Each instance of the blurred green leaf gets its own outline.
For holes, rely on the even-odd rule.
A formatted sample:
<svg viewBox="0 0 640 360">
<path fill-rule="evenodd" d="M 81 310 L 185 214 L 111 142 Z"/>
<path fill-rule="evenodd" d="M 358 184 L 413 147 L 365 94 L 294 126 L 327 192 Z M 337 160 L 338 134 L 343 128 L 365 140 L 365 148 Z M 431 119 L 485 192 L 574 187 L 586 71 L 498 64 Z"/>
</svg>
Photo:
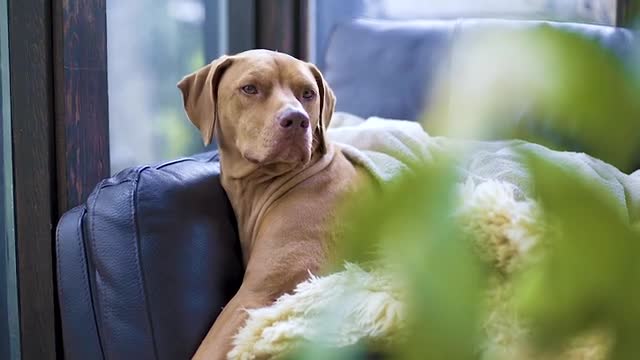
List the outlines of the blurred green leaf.
<svg viewBox="0 0 640 360">
<path fill-rule="evenodd" d="M 548 27 L 509 32 L 485 31 L 462 39 L 455 47 L 452 63 L 452 79 L 447 78 L 442 89 L 452 98 L 436 99 L 433 112 L 425 122 L 430 133 L 484 139 L 499 139 L 518 138 L 535 142 L 554 148 L 584 151 L 624 169 L 629 170 L 634 152 L 639 149 L 640 131 L 640 86 L 634 79 L 632 72 L 619 58 L 596 42 L 579 34 Z"/>
<path fill-rule="evenodd" d="M 451 78 L 436 94 L 448 94 L 435 108 L 426 122 L 431 133 L 481 139 L 520 138 L 555 148 L 581 150 L 627 170 L 638 150 L 640 134 L 639 68 L 632 70 L 599 44 L 575 34 L 547 28 L 509 33 L 485 33 L 461 43 L 452 62 Z M 455 203 L 455 158 L 431 166 L 417 167 L 415 173 L 406 175 L 380 189 L 364 191 L 345 210 L 341 220 L 349 223 L 339 253 L 349 261 L 389 266 L 406 290 L 408 300 L 406 338 L 393 349 L 393 359 L 478 359 L 484 341 L 480 328 L 486 319 L 487 272 L 452 217 Z M 600 188 L 570 169 L 528 153 L 524 156 L 530 169 L 537 198 L 542 205 L 545 220 L 551 230 L 545 236 L 539 260 L 528 265 L 525 271 L 503 281 L 513 281 L 514 304 L 531 330 L 532 350 L 541 352 L 565 349 L 579 336 L 601 329 L 612 336 L 611 359 L 636 359 L 640 351 L 635 339 L 640 331 L 640 260 L 640 236 L 611 197 Z M 334 356 L 315 347 L 305 358 L 353 358 L 359 355 L 344 353 Z"/>
<path fill-rule="evenodd" d="M 348 207 L 348 221 L 351 225 L 341 245 L 344 259 L 351 261 L 366 262 L 386 265 L 395 272 L 397 281 L 405 286 L 408 298 L 408 325 L 406 331 L 406 340 L 395 349 L 393 358 L 408 359 L 470 359 L 476 357 L 480 336 L 480 327 L 483 301 L 482 294 L 486 281 L 484 270 L 468 242 L 463 240 L 463 236 L 452 215 L 456 199 L 453 162 L 449 161 L 435 165 L 416 167 L 414 173 L 405 175 L 384 187 L 383 192 L 365 192 L 354 205 Z"/>
<path fill-rule="evenodd" d="M 640 300 L 637 288 L 640 278 L 640 238 L 620 212 L 612 198 L 585 179 L 559 165 L 555 164 L 531 154 L 527 154 L 532 176 L 535 181 L 536 191 L 544 210 L 545 220 L 553 227 L 546 242 L 548 253 L 542 261 L 527 272 L 519 281 L 518 304 L 531 324 L 534 337 L 544 349 L 557 347 L 577 335 L 591 329 L 602 327 L 613 329 L 618 337 L 616 359 L 630 359 L 637 355 L 637 345 L 632 347 L 632 353 L 624 349 L 630 345 L 625 339 L 630 327 L 636 330 L 640 328 Z"/>
<path fill-rule="evenodd" d="M 365 350 L 360 346 L 355 346 L 338 349 L 328 348 L 317 343 L 306 343 L 298 350 L 286 357 L 288 360 L 324 360 L 328 359 L 335 360 L 357 360 L 361 359 L 363 360 L 368 359 Z"/>
</svg>

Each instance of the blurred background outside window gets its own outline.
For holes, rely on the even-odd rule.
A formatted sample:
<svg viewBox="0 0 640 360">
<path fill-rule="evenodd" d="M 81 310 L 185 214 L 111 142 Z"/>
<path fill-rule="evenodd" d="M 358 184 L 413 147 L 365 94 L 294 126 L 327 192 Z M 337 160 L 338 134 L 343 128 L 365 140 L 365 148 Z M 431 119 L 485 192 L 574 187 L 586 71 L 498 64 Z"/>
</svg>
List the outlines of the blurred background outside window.
<svg viewBox="0 0 640 360">
<path fill-rule="evenodd" d="M 204 150 L 197 132 L 184 115 L 180 95 L 175 85 L 186 74 L 195 70 L 231 48 L 229 23 L 242 21 L 234 17 L 251 15 L 229 10 L 230 0 L 107 0 L 110 147 L 112 173 L 130 166 L 158 162 L 192 154 Z M 358 17 L 407 20 L 440 18 L 479 17 L 551 20 L 613 25 L 616 18 L 616 0 L 346 0 L 308 0 L 309 59 L 323 68 L 323 57 L 331 31 L 338 24 Z"/>
<path fill-rule="evenodd" d="M 109 108 L 111 164 L 112 172 L 116 172 L 126 167 L 157 162 L 203 151 L 199 135 L 184 114 L 181 95 L 175 85 L 183 76 L 202 66 L 212 58 L 226 51 L 224 42 L 226 23 L 226 1 L 206 0 L 107 0 Z"/>
</svg>

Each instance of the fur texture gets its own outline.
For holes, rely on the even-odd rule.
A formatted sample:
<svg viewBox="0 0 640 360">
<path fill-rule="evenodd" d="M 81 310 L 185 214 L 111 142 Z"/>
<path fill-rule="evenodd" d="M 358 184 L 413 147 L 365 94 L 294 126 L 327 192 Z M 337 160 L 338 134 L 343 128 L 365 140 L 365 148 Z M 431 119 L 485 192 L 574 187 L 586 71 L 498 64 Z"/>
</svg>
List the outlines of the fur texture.
<svg viewBox="0 0 640 360">
<path fill-rule="evenodd" d="M 293 294 L 281 296 L 272 306 L 248 311 L 249 316 L 245 325 L 235 337 L 233 350 L 229 354 L 229 359 L 250 359 L 277 358 L 293 350 L 303 342 L 320 338 L 330 346 L 341 347 L 363 341 L 382 344 L 395 341 L 404 324 L 403 298 L 401 289 L 383 272 L 368 272 L 353 264 L 346 264 L 343 271 L 324 277 L 312 276 L 298 286 Z M 495 279 L 487 297 L 491 310 L 484 328 L 487 336 L 487 342 L 482 352 L 490 358 L 505 359 L 561 358 L 566 359 L 599 359 L 604 357 L 606 340 L 597 334 L 576 340 L 575 345 L 559 356 L 540 357 L 540 354 L 530 354 L 525 342 L 526 328 L 519 320 L 509 303 L 512 293 L 509 284 L 509 275 L 535 254 L 545 229 L 539 218 L 539 208 L 536 202 L 530 199 L 516 199 L 517 188 L 508 183 L 490 180 L 478 182 L 470 179 L 459 186 L 460 202 L 456 216 L 470 237 L 476 240 L 478 251 L 503 274 Z M 327 319 L 326 315 L 329 310 L 336 321 L 334 326 L 326 326 Z M 324 332 L 329 328 L 334 329 L 331 333 Z"/>
<path fill-rule="evenodd" d="M 229 355 L 230 359 L 276 358 L 294 349 L 303 341 L 311 341 L 319 339 L 335 347 L 349 346 L 364 339 L 382 342 L 392 341 L 403 324 L 403 309 L 400 291 L 393 283 L 390 278 L 381 273 L 370 273 L 353 264 L 347 263 L 343 271 L 324 277 L 317 277 L 310 274 L 310 279 L 298 285 L 293 294 L 282 295 L 272 306 L 258 309 L 248 310 L 249 318 L 234 340 L 234 347 Z M 327 314 L 335 318 L 335 326 L 326 326 Z M 336 331 L 326 331 L 330 328 Z"/>
</svg>

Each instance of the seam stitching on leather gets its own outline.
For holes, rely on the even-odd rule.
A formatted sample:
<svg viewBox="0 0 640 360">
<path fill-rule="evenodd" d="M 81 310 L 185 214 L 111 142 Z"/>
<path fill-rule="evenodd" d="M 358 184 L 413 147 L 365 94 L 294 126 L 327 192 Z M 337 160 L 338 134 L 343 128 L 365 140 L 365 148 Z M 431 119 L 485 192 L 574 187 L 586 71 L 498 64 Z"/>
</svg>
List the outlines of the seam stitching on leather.
<svg viewBox="0 0 640 360">
<path fill-rule="evenodd" d="M 98 289 L 98 285 L 96 283 L 96 295 L 94 303 L 94 312 L 96 315 L 96 322 L 99 340 L 99 342 L 103 351 L 103 358 L 107 358 L 106 353 L 107 353 L 103 337 L 108 337 L 109 335 L 104 331 L 103 326 L 104 321 L 102 313 L 100 310 L 101 306 L 100 302 L 100 298 Z M 91 248 L 94 253 L 96 250 L 94 245 L 95 241 L 95 228 L 94 224 L 95 218 L 95 209 L 97 204 L 97 200 L 101 191 L 106 180 L 102 180 L 98 185 L 91 209 L 90 220 L 90 238 Z M 94 267 L 94 272 L 98 271 Z"/>
<path fill-rule="evenodd" d="M 137 218 L 135 214 L 135 209 L 137 208 L 138 192 L 138 185 L 140 177 L 143 171 L 150 168 L 148 167 L 142 169 L 138 172 L 136 177 L 133 181 L 133 191 L 130 202 L 130 215 L 133 222 L 134 232 L 134 248 L 137 264 L 139 271 L 139 284 L 144 300 L 144 311 L 147 318 L 147 324 L 151 338 L 151 342 L 154 356 L 155 359 L 159 359 L 158 354 L 157 346 L 151 313 L 149 307 L 149 301 L 147 291 L 145 284 L 144 268 L 143 268 L 141 255 L 139 230 Z"/>
<path fill-rule="evenodd" d="M 78 243 L 81 256 L 82 266 L 84 271 L 82 272 L 85 298 L 86 303 L 91 307 L 92 311 L 92 316 L 96 329 L 96 333 L 98 330 L 97 320 L 95 308 L 93 302 L 93 292 L 89 283 L 89 269 L 87 259 L 85 246 L 84 242 L 84 238 L 82 235 L 82 221 L 83 217 L 86 213 L 86 207 L 83 207 L 79 216 L 76 228 L 76 232 L 77 242 Z M 98 333 L 95 334 L 98 336 L 98 343 L 103 360 L 104 358 L 104 351 L 100 342 L 99 339 Z"/>
<path fill-rule="evenodd" d="M 165 167 L 176 164 L 189 161 L 204 163 L 210 162 L 216 158 L 217 158 L 219 153 L 218 150 L 214 150 L 212 155 L 204 159 L 198 159 L 194 157 L 186 157 L 170 161 L 154 166 L 154 168 L 159 170 Z"/>
<path fill-rule="evenodd" d="M 86 305 L 90 306 L 93 319 L 96 323 L 96 314 L 91 297 L 91 291 L 88 276 L 88 265 L 81 233 L 82 223 L 82 219 L 87 209 L 83 207 L 74 209 L 64 214 L 59 223 L 63 223 L 64 219 L 74 213 L 80 212 L 76 225 L 76 242 L 78 250 L 79 250 L 81 266 L 83 270 L 81 275 L 82 279 L 83 293 L 83 300 Z M 60 298 L 62 301 L 62 287 L 60 287 Z M 58 232 L 56 237 L 59 238 L 60 227 L 57 228 Z M 60 285 L 60 273 L 58 273 L 59 283 Z M 60 258 L 58 255 L 58 264 L 60 264 Z M 97 324 L 95 324 L 96 330 L 97 332 Z M 98 346 L 101 346 L 100 342 Z M 58 242 L 57 241 L 59 247 L 59 240 Z M 102 347 L 101 349 L 100 348 L 102 354 Z"/>
<path fill-rule="evenodd" d="M 57 269 L 56 276 L 58 284 L 59 285 L 63 282 L 61 280 L 60 263 L 61 263 L 59 253 L 60 255 L 60 229 L 64 220 L 69 216 L 71 212 L 66 212 L 60 219 L 58 225 L 56 229 L 56 257 Z M 59 299 L 62 300 L 64 291 L 63 290 L 63 286 L 58 286 Z"/>
<path fill-rule="evenodd" d="M 59 304 L 60 308 L 60 312 L 62 312 L 62 307 L 60 304 L 64 298 L 63 294 L 64 294 L 62 283 L 62 279 L 61 275 L 60 266 L 61 263 L 59 253 L 60 255 L 60 230 L 65 219 L 71 215 L 72 211 L 70 211 L 64 214 L 63 214 L 59 221 L 58 225 L 56 229 L 56 261 L 57 267 L 56 276 L 58 287 Z M 64 352 L 64 346 L 63 349 Z"/>
</svg>

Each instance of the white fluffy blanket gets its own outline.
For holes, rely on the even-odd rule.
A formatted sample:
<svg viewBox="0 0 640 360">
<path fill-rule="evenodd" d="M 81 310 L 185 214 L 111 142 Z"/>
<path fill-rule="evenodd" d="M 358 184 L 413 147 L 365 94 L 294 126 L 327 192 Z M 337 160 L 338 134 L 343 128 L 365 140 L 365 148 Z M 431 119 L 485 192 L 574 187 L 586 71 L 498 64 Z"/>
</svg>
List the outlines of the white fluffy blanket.
<svg viewBox="0 0 640 360">
<path fill-rule="evenodd" d="M 250 359 L 277 358 L 296 348 L 303 341 L 321 339 L 335 348 L 351 345 L 361 340 L 382 343 L 394 340 L 403 325 L 403 299 L 401 291 L 384 272 L 368 272 L 353 264 L 346 264 L 343 271 L 323 277 L 310 276 L 308 280 L 298 285 L 293 294 L 284 295 L 269 307 L 248 310 L 249 318 L 234 340 L 234 348 L 229 354 L 228 359 Z M 482 241 L 487 254 L 504 271 L 508 272 L 537 242 L 539 229 L 535 226 L 538 210 L 536 202 L 528 197 L 532 187 L 518 150 L 525 148 L 577 172 L 589 179 L 616 198 L 619 210 L 632 222 L 637 222 L 640 212 L 640 171 L 628 176 L 614 167 L 583 154 L 552 151 L 540 146 L 518 141 L 501 142 L 465 144 L 474 147 L 473 155 L 461 164 L 460 195 L 462 202 L 456 214 L 466 230 Z M 381 182 L 387 182 L 404 171 L 410 171 L 410 164 L 419 161 L 428 161 L 442 151 L 447 151 L 461 145 L 445 139 L 429 137 L 416 122 L 371 118 L 366 121 L 350 115 L 337 113 L 328 134 L 331 140 L 341 145 L 345 154 L 352 160 L 364 166 Z M 489 335 L 498 338 L 506 335 L 495 329 L 509 329 L 509 324 L 488 324 Z M 330 309 L 336 326 L 320 326 Z M 503 349 L 492 349 L 494 353 L 511 354 Z M 497 339 L 496 344 L 508 345 L 508 341 Z M 328 328 L 333 329 L 334 333 L 319 333 Z M 598 356 L 594 355 L 583 357 L 592 360 Z M 593 348 L 588 347 L 589 354 L 594 354 Z"/>
</svg>

